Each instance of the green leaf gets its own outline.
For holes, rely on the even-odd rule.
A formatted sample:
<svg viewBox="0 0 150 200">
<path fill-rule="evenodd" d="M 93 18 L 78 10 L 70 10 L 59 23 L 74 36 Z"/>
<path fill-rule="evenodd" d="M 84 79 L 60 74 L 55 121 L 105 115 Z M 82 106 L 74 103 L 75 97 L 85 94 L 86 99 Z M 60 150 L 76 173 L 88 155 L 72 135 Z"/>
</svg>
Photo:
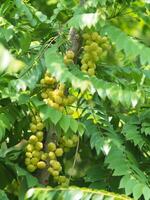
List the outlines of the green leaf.
<svg viewBox="0 0 150 200">
<path fill-rule="evenodd" d="M 6 194 L 3 190 L 0 190 L 0 200 L 9 200 Z"/>
<path fill-rule="evenodd" d="M 143 188 L 143 193 L 145 200 L 149 200 L 150 198 L 150 188 L 146 186 Z"/>
<path fill-rule="evenodd" d="M 81 28 L 82 29 L 87 26 L 89 28 L 90 28 L 95 25 L 96 25 L 97 21 L 98 23 L 99 17 L 98 13 L 88 13 L 86 14 L 79 14 L 74 16 L 68 21 L 68 25 L 69 27 L 73 27 L 77 29 Z"/>
<path fill-rule="evenodd" d="M 72 118 L 70 118 L 70 128 L 75 134 L 77 132 L 78 128 L 78 122 Z"/>
<path fill-rule="evenodd" d="M 63 129 L 65 133 L 67 132 L 71 124 L 70 123 L 70 118 L 67 116 L 63 117 L 65 116 L 63 116 L 60 121 L 59 123 L 61 128 Z"/>
<path fill-rule="evenodd" d="M 112 42 L 114 42 L 118 50 L 124 50 L 124 54 L 125 52 L 126 56 L 128 56 L 132 58 L 134 58 L 138 56 L 140 56 L 140 60 L 142 65 L 149 64 L 150 64 L 150 58 L 149 56 L 150 52 L 150 48 L 147 47 L 143 44 L 139 42 L 139 41 L 132 38 L 127 35 L 122 31 L 118 28 L 112 25 L 109 24 L 104 27 L 103 28 L 103 33 L 107 34 L 109 38 L 110 38 Z M 117 38 L 116 36 L 117 34 Z"/>
</svg>

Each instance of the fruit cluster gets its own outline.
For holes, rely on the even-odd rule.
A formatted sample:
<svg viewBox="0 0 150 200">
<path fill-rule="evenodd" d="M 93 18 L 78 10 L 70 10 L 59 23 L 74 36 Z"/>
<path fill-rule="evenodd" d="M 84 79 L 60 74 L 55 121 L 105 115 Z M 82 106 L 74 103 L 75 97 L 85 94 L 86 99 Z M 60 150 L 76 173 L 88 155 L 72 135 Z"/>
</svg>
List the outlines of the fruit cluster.
<svg viewBox="0 0 150 200">
<path fill-rule="evenodd" d="M 25 150 L 26 150 L 25 156 L 26 155 L 25 161 L 25 165 L 26 165 L 28 171 L 33 172 L 38 168 L 38 169 L 42 169 L 46 167 L 46 163 L 43 161 L 46 160 L 47 156 L 42 150 L 43 148 L 43 142 L 42 144 L 43 136 L 43 132 L 44 124 L 43 124 L 41 119 L 39 115 L 38 116 L 36 112 L 33 112 L 31 119 L 32 121 L 30 124 L 30 129 L 33 134 L 29 137 L 27 145 Z"/>
<path fill-rule="evenodd" d="M 68 65 L 73 63 L 74 56 L 74 52 L 72 50 L 68 50 L 65 55 L 64 58 L 64 62 L 67 66 Z"/>
<path fill-rule="evenodd" d="M 81 62 L 82 63 L 81 67 L 81 71 L 85 72 L 86 73 L 91 76 L 95 75 L 96 67 L 97 62 L 104 56 L 111 47 L 108 41 L 107 37 L 103 36 L 105 37 L 100 36 L 97 32 L 94 32 L 90 33 L 85 33 L 82 35 L 83 39 L 83 45 L 84 43 L 83 50 L 83 56 Z"/>
<path fill-rule="evenodd" d="M 74 95 L 68 94 L 68 90 L 67 92 L 65 86 L 63 83 L 56 83 L 56 82 L 55 78 L 51 77 L 51 75 L 47 73 L 46 72 L 46 76 L 41 80 L 41 82 L 43 85 L 47 85 L 52 84 L 52 86 L 50 87 L 44 88 L 42 94 L 41 92 L 41 97 L 43 98 L 45 103 L 52 107 L 61 111 L 63 111 L 65 110 L 65 106 L 70 105 L 77 99 L 73 96 Z"/>
<path fill-rule="evenodd" d="M 71 148 L 77 147 L 76 146 L 79 140 L 79 137 L 77 135 L 73 135 L 73 136 L 69 138 L 65 136 L 62 136 L 60 139 L 60 145 L 64 150 L 64 152 L 68 152 L 70 149 Z"/>
<path fill-rule="evenodd" d="M 57 147 L 57 146 L 54 142 L 50 142 L 48 145 L 48 150 L 49 164 L 48 171 L 53 178 L 57 183 L 62 185 L 66 185 L 68 184 L 68 180 L 65 176 L 61 176 L 60 173 L 62 171 L 62 167 L 60 161 L 59 163 L 58 158 L 62 156 L 63 154 L 63 149 L 59 147 Z"/>
</svg>

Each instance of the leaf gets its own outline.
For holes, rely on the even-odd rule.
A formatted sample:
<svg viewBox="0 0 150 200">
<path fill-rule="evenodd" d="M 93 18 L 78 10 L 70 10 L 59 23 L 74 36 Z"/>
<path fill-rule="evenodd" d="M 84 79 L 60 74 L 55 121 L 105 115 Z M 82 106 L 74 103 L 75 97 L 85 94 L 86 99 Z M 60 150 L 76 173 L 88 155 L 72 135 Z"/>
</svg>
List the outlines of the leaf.
<svg viewBox="0 0 150 200">
<path fill-rule="evenodd" d="M 88 188 L 68 187 L 70 188 L 33 188 L 31 189 L 27 192 L 25 200 L 34 200 L 36 197 L 36 200 L 44 199 L 51 200 L 65 199 L 66 200 L 100 200 L 107 199 L 113 200 L 111 199 L 124 200 L 131 200 L 130 198 L 123 195 L 120 195 L 113 193 L 105 191 L 92 189 Z"/>
<path fill-rule="evenodd" d="M 97 24 L 99 18 L 98 13 L 88 13 L 86 14 L 79 14 L 74 16 L 68 21 L 68 25 L 69 27 L 73 27 L 77 29 L 81 28 L 82 29 L 87 26 L 89 28 L 90 28 L 95 25 L 96 25 L 96 22 Z"/>
<path fill-rule="evenodd" d="M 0 200 L 9 200 L 6 194 L 3 190 L 0 190 Z"/>
<path fill-rule="evenodd" d="M 150 198 L 150 187 L 149 189 L 146 185 L 143 189 L 143 193 L 145 200 L 149 200 Z"/>
<path fill-rule="evenodd" d="M 104 27 L 103 28 L 103 33 L 107 34 L 109 38 L 110 38 L 112 42 L 114 42 L 118 50 L 124 50 L 124 52 L 126 55 L 127 56 L 134 58 L 138 56 L 140 56 L 140 60 L 142 65 L 149 64 L 150 64 L 150 58 L 149 56 L 150 52 L 150 48 L 146 47 L 145 45 L 141 43 L 137 40 L 130 37 L 125 33 L 118 28 L 112 25 L 109 24 Z M 117 38 L 116 36 L 117 34 Z"/>
<path fill-rule="evenodd" d="M 59 123 L 61 128 L 63 129 L 65 133 L 67 132 L 70 126 L 70 118 L 67 116 L 63 117 L 65 116 L 63 116 L 60 121 Z"/>
<path fill-rule="evenodd" d="M 70 118 L 70 128 L 75 134 L 77 132 L 78 128 L 78 122 L 72 118 Z"/>
</svg>

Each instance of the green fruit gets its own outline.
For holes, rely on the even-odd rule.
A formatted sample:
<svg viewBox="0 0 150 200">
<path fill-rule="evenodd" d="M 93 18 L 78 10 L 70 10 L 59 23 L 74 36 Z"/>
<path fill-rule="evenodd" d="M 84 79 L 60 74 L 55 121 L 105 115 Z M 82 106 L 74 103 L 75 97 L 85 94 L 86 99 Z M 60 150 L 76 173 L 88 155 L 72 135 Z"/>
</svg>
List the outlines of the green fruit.
<svg viewBox="0 0 150 200">
<path fill-rule="evenodd" d="M 39 140 L 38 139 L 35 135 L 31 135 L 29 139 L 29 142 L 31 143 L 35 143 Z"/>
<path fill-rule="evenodd" d="M 37 164 L 37 168 L 42 169 L 44 169 L 46 167 L 46 163 L 42 161 L 39 161 Z"/>
<path fill-rule="evenodd" d="M 33 172 L 37 169 L 36 168 L 34 165 L 30 164 L 28 166 L 27 164 L 27 169 L 29 172 Z"/>
<path fill-rule="evenodd" d="M 43 143 L 41 142 L 37 142 L 35 145 L 35 149 L 37 150 L 41 150 L 43 147 Z"/>
<path fill-rule="evenodd" d="M 43 132 L 42 131 L 38 131 L 36 134 L 36 136 L 40 142 L 41 141 L 43 140 Z"/>
<path fill-rule="evenodd" d="M 26 147 L 26 149 L 28 152 L 32 152 L 34 150 L 34 146 L 32 144 L 28 144 Z"/>
<path fill-rule="evenodd" d="M 37 165 L 37 164 L 39 160 L 38 158 L 33 158 L 32 157 L 31 162 L 33 165 Z"/>
<path fill-rule="evenodd" d="M 52 142 L 48 144 L 48 150 L 51 151 L 55 151 L 56 149 L 56 144 Z"/>
<path fill-rule="evenodd" d="M 39 151 L 34 150 L 32 153 L 33 157 L 35 157 L 40 158 L 40 154 L 41 155 Z"/>
<path fill-rule="evenodd" d="M 67 181 L 65 180 L 68 179 L 64 176 L 59 176 L 59 180 L 58 178 L 59 183 L 63 183 Z"/>
<path fill-rule="evenodd" d="M 48 171 L 51 175 L 53 171 L 54 171 L 52 167 L 50 167 L 49 166 Z"/>
<path fill-rule="evenodd" d="M 48 157 L 52 160 L 55 160 L 56 158 L 55 153 L 51 151 L 50 151 L 48 155 L 50 156 Z"/>
<path fill-rule="evenodd" d="M 39 122 L 37 125 L 37 130 L 42 130 L 44 127 L 43 123 Z"/>
<path fill-rule="evenodd" d="M 61 157 L 63 154 L 63 149 L 61 148 L 57 148 L 55 152 L 55 154 L 57 157 Z"/>
<path fill-rule="evenodd" d="M 35 124 L 31 123 L 30 126 L 31 133 L 32 131 L 33 133 L 37 131 L 37 126 Z"/>
<path fill-rule="evenodd" d="M 50 164 L 53 168 L 54 170 L 58 170 L 58 171 L 62 169 L 60 168 L 62 168 L 60 163 L 59 162 L 55 160 L 51 160 L 50 163 Z"/>
<path fill-rule="evenodd" d="M 32 158 L 32 153 L 30 152 L 26 152 L 26 154 L 25 154 L 27 158 Z"/>
<path fill-rule="evenodd" d="M 65 141 L 65 146 L 70 148 L 74 146 L 73 143 L 74 142 L 70 139 L 69 139 Z"/>
<path fill-rule="evenodd" d="M 53 177 L 54 175 L 54 177 L 59 175 L 59 172 L 55 170 L 53 170 L 51 174 Z"/>
<path fill-rule="evenodd" d="M 79 141 L 79 137 L 77 135 L 73 135 L 72 138 L 73 143 L 75 143 L 75 144 Z"/>
<path fill-rule="evenodd" d="M 28 165 L 32 162 L 31 161 L 30 158 L 26 158 L 25 160 L 25 164 Z"/>
<path fill-rule="evenodd" d="M 42 153 L 41 158 L 41 160 L 45 161 L 47 159 L 48 155 L 47 153 Z"/>
</svg>

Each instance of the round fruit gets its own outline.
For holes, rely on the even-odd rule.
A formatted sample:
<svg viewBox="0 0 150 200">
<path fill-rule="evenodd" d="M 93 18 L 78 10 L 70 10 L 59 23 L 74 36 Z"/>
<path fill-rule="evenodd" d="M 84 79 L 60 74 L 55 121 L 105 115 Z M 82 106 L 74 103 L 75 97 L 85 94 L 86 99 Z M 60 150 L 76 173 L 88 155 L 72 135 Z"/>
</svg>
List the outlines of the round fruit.
<svg viewBox="0 0 150 200">
<path fill-rule="evenodd" d="M 28 166 L 27 164 L 27 169 L 29 172 L 33 172 L 37 169 L 36 168 L 34 165 L 30 164 Z"/>
<path fill-rule="evenodd" d="M 35 145 L 35 149 L 37 150 L 41 150 L 43 147 L 43 143 L 41 142 L 37 142 Z"/>
<path fill-rule="evenodd" d="M 25 154 L 27 158 L 32 158 L 32 153 L 30 152 L 26 152 L 26 154 Z"/>
<path fill-rule="evenodd" d="M 32 144 L 28 144 L 26 147 L 26 149 L 28 152 L 32 152 L 34 148 Z"/>
<path fill-rule="evenodd" d="M 25 160 L 25 164 L 28 165 L 32 162 L 31 161 L 30 158 L 26 158 Z"/>
<path fill-rule="evenodd" d="M 29 139 L 29 142 L 31 143 L 35 143 L 39 140 L 38 139 L 35 135 L 31 135 Z"/>
<path fill-rule="evenodd" d="M 42 153 L 41 158 L 41 160 L 45 161 L 47 159 L 48 155 L 47 153 Z"/>
<path fill-rule="evenodd" d="M 61 157 L 63 154 L 63 149 L 61 148 L 57 148 L 55 152 L 55 154 L 57 157 Z"/>
<path fill-rule="evenodd" d="M 56 159 L 55 153 L 51 151 L 50 150 L 49 154 L 48 154 L 50 159 L 52 160 Z"/>
<path fill-rule="evenodd" d="M 32 158 L 31 161 L 32 164 L 35 165 L 38 163 L 39 159 L 35 157 L 36 158 Z"/>
<path fill-rule="evenodd" d="M 58 176 L 59 174 L 59 172 L 55 170 L 54 169 L 51 173 L 52 176 Z"/>
<path fill-rule="evenodd" d="M 31 123 L 30 126 L 31 133 L 32 131 L 33 133 L 36 132 L 37 128 L 35 124 Z"/>
<path fill-rule="evenodd" d="M 49 166 L 48 171 L 51 175 L 53 171 L 54 171 L 52 167 L 50 167 Z"/>
<path fill-rule="evenodd" d="M 77 135 L 73 135 L 72 137 L 72 141 L 75 143 L 77 143 L 79 141 L 79 137 Z"/>
<path fill-rule="evenodd" d="M 52 142 L 51 141 L 48 145 L 48 150 L 51 151 L 55 151 L 56 149 L 56 144 Z"/>
<path fill-rule="evenodd" d="M 32 152 L 33 157 L 41 158 L 40 157 L 40 152 L 35 150 Z"/>
<path fill-rule="evenodd" d="M 42 131 L 38 131 L 36 134 L 36 136 L 38 139 L 38 140 L 42 141 L 43 139 L 43 132 Z"/>
<path fill-rule="evenodd" d="M 61 170 L 61 165 L 58 161 L 54 160 L 51 160 L 50 163 L 53 168 L 53 169 L 57 170 Z M 54 162 L 51 162 L 52 161 Z"/>
<path fill-rule="evenodd" d="M 44 169 L 46 167 L 46 163 L 42 161 L 40 161 L 37 163 L 37 167 L 40 169 Z"/>
<path fill-rule="evenodd" d="M 37 129 L 40 130 L 42 130 L 44 127 L 43 123 L 39 122 L 37 125 Z"/>
</svg>

